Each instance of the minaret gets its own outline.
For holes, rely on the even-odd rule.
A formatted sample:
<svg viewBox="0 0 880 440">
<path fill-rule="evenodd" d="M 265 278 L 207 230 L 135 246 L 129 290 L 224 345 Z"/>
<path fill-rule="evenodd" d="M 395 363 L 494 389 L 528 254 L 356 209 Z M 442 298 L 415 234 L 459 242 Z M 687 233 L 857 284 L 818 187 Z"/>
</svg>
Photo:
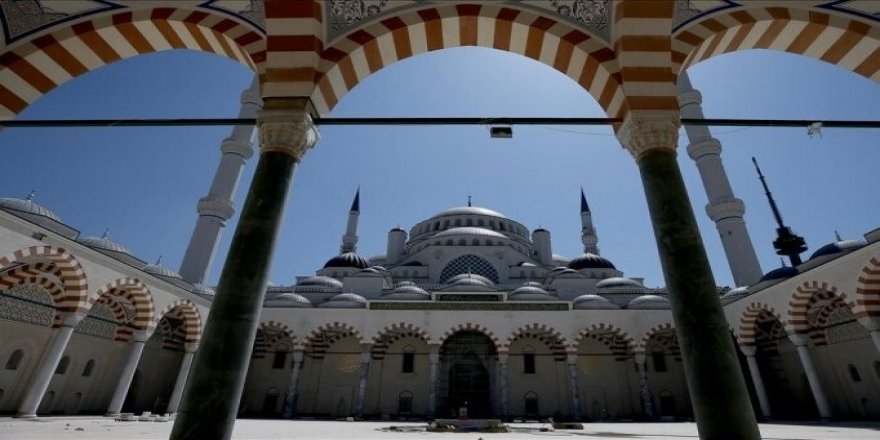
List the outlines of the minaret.
<svg viewBox="0 0 880 440">
<path fill-rule="evenodd" d="M 584 252 L 599 255 L 599 251 L 597 246 L 598 240 L 593 224 L 590 210 L 582 188 L 581 189 L 581 203 L 580 212 L 582 224 L 582 242 L 584 245 Z"/>
<path fill-rule="evenodd" d="M 777 238 L 773 243 L 776 253 L 783 256 L 788 256 L 793 267 L 799 266 L 802 262 L 799 254 L 807 250 L 807 247 L 804 238 L 793 233 L 790 228 L 784 225 L 783 220 L 762 173 L 755 158 L 751 158 L 756 169 L 778 226 L 777 230 Z"/>
<path fill-rule="evenodd" d="M 340 249 L 340 253 L 356 252 L 356 244 L 358 240 L 357 231 L 357 224 L 359 216 L 359 205 L 360 189 L 358 188 L 350 209 L 345 235 L 342 236 L 342 243 Z"/>
<path fill-rule="evenodd" d="M 695 162 L 699 171 L 708 200 L 706 207 L 707 214 L 716 224 L 731 272 L 736 286 L 747 286 L 755 283 L 762 277 L 762 271 L 755 251 L 743 218 L 745 211 L 745 203 L 734 195 L 720 157 L 722 149 L 720 142 L 711 136 L 708 126 L 686 125 L 685 129 L 689 142 L 687 149 L 689 155 Z M 681 73 L 678 78 L 678 100 L 682 118 L 699 119 L 705 118 L 701 107 L 702 98 L 700 93 L 693 89 L 686 73 Z"/>
<path fill-rule="evenodd" d="M 254 150 L 251 143 L 254 130 L 254 125 L 235 125 L 229 138 L 224 139 L 221 145 L 222 156 L 208 194 L 198 201 L 197 209 L 199 216 L 179 271 L 184 280 L 193 284 L 204 283 L 207 279 L 221 234 L 226 222 L 234 213 L 233 197 L 246 161 L 253 155 Z M 242 92 L 239 118 L 256 118 L 261 106 L 258 78 L 255 76 L 250 88 Z"/>
</svg>

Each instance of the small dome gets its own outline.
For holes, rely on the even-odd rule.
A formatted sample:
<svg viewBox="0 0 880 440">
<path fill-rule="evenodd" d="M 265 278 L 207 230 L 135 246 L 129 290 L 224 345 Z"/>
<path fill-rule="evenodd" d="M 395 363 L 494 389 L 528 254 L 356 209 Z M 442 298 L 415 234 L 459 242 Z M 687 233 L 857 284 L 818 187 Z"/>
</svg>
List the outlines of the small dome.
<svg viewBox="0 0 880 440">
<path fill-rule="evenodd" d="M 481 275 L 469 273 L 462 273 L 464 274 L 459 274 L 452 277 L 447 280 L 445 284 L 455 284 L 463 282 L 471 284 L 481 284 L 487 286 L 492 286 L 494 283 L 488 278 Z"/>
<path fill-rule="evenodd" d="M 395 286 L 395 288 L 398 287 L 409 286 L 413 286 L 417 285 L 413 282 L 408 280 L 398 282 Z"/>
<path fill-rule="evenodd" d="M 601 296 L 593 294 L 584 294 L 586 295 L 581 295 L 573 299 L 573 308 L 581 310 L 592 309 L 619 309 L 619 307 L 611 302 L 607 299 Z"/>
<path fill-rule="evenodd" d="M 395 300 L 426 300 L 430 299 L 430 294 L 422 288 L 417 287 L 414 283 L 408 281 L 404 281 L 398 284 L 393 291 L 383 296 L 382 299 Z"/>
<path fill-rule="evenodd" d="M 849 252 L 864 247 L 867 243 L 863 241 L 855 240 L 842 240 L 836 242 L 830 243 L 823 246 L 818 249 L 810 256 L 809 260 L 812 260 L 818 257 L 845 252 Z"/>
<path fill-rule="evenodd" d="M 590 253 L 586 253 L 570 261 L 568 268 L 576 270 L 587 269 L 616 269 L 616 267 L 607 259 L 598 255 Z"/>
<path fill-rule="evenodd" d="M 539 267 L 535 264 L 527 261 L 522 261 L 515 266 L 518 267 Z"/>
<path fill-rule="evenodd" d="M 123 245 L 109 239 L 106 233 L 101 237 L 90 236 L 77 238 L 78 242 L 93 249 L 102 250 L 120 253 L 128 255 L 131 255 L 131 251 Z"/>
<path fill-rule="evenodd" d="M 382 272 L 373 267 L 368 267 L 370 268 L 362 269 L 354 273 L 353 276 L 383 276 Z"/>
<path fill-rule="evenodd" d="M 318 307 L 325 308 L 367 308 L 368 301 L 363 297 L 354 293 L 342 293 L 331 298 L 327 301 L 318 305 Z"/>
<path fill-rule="evenodd" d="M 201 283 L 197 283 L 193 285 L 191 292 L 195 294 L 206 296 L 215 296 L 215 290 L 207 285 Z"/>
<path fill-rule="evenodd" d="M 450 236 L 458 236 L 462 235 L 473 236 L 479 236 L 496 238 L 507 239 L 507 237 L 500 233 L 489 229 L 478 227 L 454 227 L 440 232 L 434 235 L 433 238 L 440 238 Z"/>
<path fill-rule="evenodd" d="M 500 213 L 489 209 L 471 206 L 467 206 L 465 207 L 454 207 L 433 215 L 431 218 L 456 215 L 482 215 L 504 218 L 508 218 Z"/>
<path fill-rule="evenodd" d="M 374 265 L 369 268 L 382 272 L 387 272 L 387 270 L 385 267 L 378 265 Z"/>
<path fill-rule="evenodd" d="M 284 292 L 270 298 L 266 298 L 265 305 L 277 307 L 302 308 L 310 308 L 315 306 L 305 297 L 299 294 L 288 292 Z"/>
<path fill-rule="evenodd" d="M 643 294 L 648 292 L 648 290 L 644 285 L 637 281 L 629 278 L 621 277 L 612 277 L 599 281 L 596 285 L 598 292 L 602 294 L 613 293 L 630 293 Z"/>
<path fill-rule="evenodd" d="M 571 259 L 562 255 L 558 254 L 552 254 L 551 261 L 552 259 L 552 264 L 559 266 L 567 266 L 569 262 L 570 264 Z"/>
<path fill-rule="evenodd" d="M 296 286 L 311 287 L 318 287 L 339 288 L 343 287 L 343 283 L 335 278 L 324 276 L 315 276 L 313 277 L 307 278 L 299 282 Z"/>
<path fill-rule="evenodd" d="M 17 211 L 22 213 L 45 217 L 60 223 L 64 222 L 54 213 L 50 210 L 40 205 L 33 201 L 33 193 L 25 199 L 11 198 L 0 198 L 0 209 L 11 211 Z"/>
<path fill-rule="evenodd" d="M 722 301 L 730 302 L 748 295 L 750 294 L 748 287 L 737 287 L 732 289 L 725 293 L 721 297 Z"/>
<path fill-rule="evenodd" d="M 627 309 L 669 309 L 671 306 L 668 299 L 657 295 L 642 295 L 631 300 L 626 306 Z"/>
<path fill-rule="evenodd" d="M 526 282 L 520 287 L 512 291 L 508 295 L 508 299 L 519 301 L 541 301 L 556 300 L 557 298 L 543 289 L 539 283 L 533 282 Z"/>
<path fill-rule="evenodd" d="M 154 264 L 149 264 L 144 267 L 143 271 L 153 275 L 165 277 L 178 279 L 182 279 L 181 275 L 174 271 L 162 265 L 161 264 L 161 258 Z"/>
<path fill-rule="evenodd" d="M 794 267 L 783 266 L 779 268 L 772 270 L 766 273 L 759 281 L 765 281 L 786 279 L 799 274 L 799 270 Z"/>
<path fill-rule="evenodd" d="M 324 268 L 337 267 L 345 267 L 365 269 L 371 266 L 370 262 L 366 259 L 355 253 L 351 252 L 347 252 L 336 256 L 332 258 L 325 263 Z"/>
</svg>

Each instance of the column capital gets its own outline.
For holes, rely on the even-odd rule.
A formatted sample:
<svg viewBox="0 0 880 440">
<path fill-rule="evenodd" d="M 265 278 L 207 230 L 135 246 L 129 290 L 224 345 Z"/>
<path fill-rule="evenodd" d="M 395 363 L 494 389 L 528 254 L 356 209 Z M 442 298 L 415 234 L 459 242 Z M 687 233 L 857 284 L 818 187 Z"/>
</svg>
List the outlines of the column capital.
<svg viewBox="0 0 880 440">
<path fill-rule="evenodd" d="M 809 337 L 805 334 L 796 332 L 792 332 L 788 334 L 790 340 L 796 347 L 807 346 L 809 342 Z"/>
<path fill-rule="evenodd" d="M 296 363 L 302 363 L 304 359 L 304 352 L 302 349 L 296 350 L 298 349 L 294 349 L 293 354 L 293 361 Z"/>
<path fill-rule="evenodd" d="M 261 153 L 273 151 L 282 152 L 290 155 L 300 161 L 305 153 L 314 146 L 319 138 L 319 132 L 310 115 L 307 111 L 300 109 L 273 109 L 259 111 L 258 124 L 260 132 Z"/>
<path fill-rule="evenodd" d="M 498 360 L 499 364 L 504 365 L 506 365 L 509 358 L 509 353 L 507 352 L 501 352 L 497 353 L 497 355 Z"/>
<path fill-rule="evenodd" d="M 367 343 L 363 343 L 360 345 L 361 349 L 361 364 L 369 364 L 371 360 L 372 354 L 372 350 L 373 344 Z"/>
<path fill-rule="evenodd" d="M 644 353 L 635 353 L 634 356 L 634 360 L 636 364 L 640 365 L 644 365 L 646 362 L 646 354 Z"/>
<path fill-rule="evenodd" d="M 199 342 L 187 342 L 184 344 L 185 350 L 185 352 L 190 353 L 194 353 L 198 350 L 199 346 Z"/>
<path fill-rule="evenodd" d="M 63 313 L 63 312 L 59 314 L 60 322 L 60 327 L 70 327 L 75 328 L 85 317 L 85 315 L 73 313 Z"/>
<path fill-rule="evenodd" d="M 155 329 L 155 328 L 148 330 L 137 330 L 132 333 L 132 342 L 146 342 L 152 335 Z"/>
<path fill-rule="evenodd" d="M 635 159 L 639 160 L 642 155 L 649 151 L 656 150 L 664 150 L 674 154 L 677 146 L 680 122 L 677 118 L 666 115 L 649 116 L 629 115 L 616 134 L 623 147 L 630 152 Z"/>
<path fill-rule="evenodd" d="M 753 357 L 755 356 L 757 351 L 757 347 L 754 345 L 740 345 L 739 347 L 740 349 L 746 357 Z"/>
</svg>

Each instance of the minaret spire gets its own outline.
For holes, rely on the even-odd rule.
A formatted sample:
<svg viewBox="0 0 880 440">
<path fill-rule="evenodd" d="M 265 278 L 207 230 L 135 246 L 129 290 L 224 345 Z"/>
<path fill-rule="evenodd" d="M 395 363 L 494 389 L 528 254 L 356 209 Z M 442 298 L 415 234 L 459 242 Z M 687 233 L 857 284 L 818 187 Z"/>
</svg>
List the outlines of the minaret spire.
<svg viewBox="0 0 880 440">
<path fill-rule="evenodd" d="M 356 252 L 356 244 L 358 240 L 357 231 L 357 225 L 360 212 L 360 187 L 357 188 L 350 210 L 345 234 L 342 237 L 342 243 L 340 249 L 340 253 Z"/>
<path fill-rule="evenodd" d="M 777 232 L 777 238 L 773 243 L 775 249 L 777 254 L 789 257 L 791 264 L 795 267 L 803 263 L 799 254 L 807 250 L 807 247 L 804 238 L 793 233 L 789 227 L 785 226 L 782 217 L 774 200 L 756 159 L 752 156 L 752 161 L 756 169 L 778 226 L 776 230 Z"/>
<path fill-rule="evenodd" d="M 582 224 L 582 241 L 585 253 L 599 254 L 599 250 L 597 246 L 598 240 L 593 224 L 590 210 L 582 187 L 581 188 L 580 199 L 581 205 L 580 212 Z"/>
</svg>

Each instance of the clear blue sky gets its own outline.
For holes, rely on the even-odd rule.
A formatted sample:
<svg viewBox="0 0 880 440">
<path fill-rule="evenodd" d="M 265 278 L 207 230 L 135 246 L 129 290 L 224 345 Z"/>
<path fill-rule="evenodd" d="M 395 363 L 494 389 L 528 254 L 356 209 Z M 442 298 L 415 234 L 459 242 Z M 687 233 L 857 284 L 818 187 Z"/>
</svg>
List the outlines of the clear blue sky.
<svg viewBox="0 0 880 440">
<path fill-rule="evenodd" d="M 362 189 L 358 252 L 367 257 L 385 253 L 387 231 L 397 225 L 407 228 L 443 209 L 464 204 L 471 194 L 475 204 L 497 210 L 533 229 L 542 226 L 552 231 L 553 252 L 572 257 L 581 254 L 578 191 L 583 185 L 593 211 L 601 252 L 629 276 L 643 277 L 650 287 L 664 284 L 637 167 L 606 127 L 552 127 L 516 126 L 514 140 L 490 140 L 487 127 L 322 127 L 322 139 L 297 170 L 270 279 L 276 284 L 291 284 L 296 275 L 310 275 L 338 251 L 350 201 L 358 184 Z M 3 164 L 0 176 L 0 196 L 22 197 L 35 188 L 38 200 L 86 235 L 99 235 L 109 226 L 110 236 L 150 263 L 162 254 L 165 265 L 177 270 L 196 219 L 195 204 L 206 192 L 220 156 L 219 147 L 229 128 L 151 128 L 6 129 L 0 135 Z M 724 147 L 723 159 L 736 195 L 747 202 L 746 220 L 764 271 L 780 266 L 771 244 L 776 228 L 749 158 L 757 155 L 787 223 L 808 240 L 809 253 L 833 239 L 835 228 L 845 238 L 855 238 L 880 225 L 876 171 L 880 158 L 877 129 L 825 129 L 821 138 L 809 139 L 805 129 L 757 128 L 713 128 Z M 524 57 L 481 48 L 459 48 L 423 55 L 399 62 L 369 77 L 341 100 L 331 116 L 515 116 L 604 117 L 596 102 L 570 79 L 550 68 Z M 49 93 L 23 113 L 20 119 L 109 118 L 235 117 L 239 93 L 250 83 L 251 71 L 218 56 L 175 50 L 123 61 L 84 75 Z M 767 51 L 750 51 L 716 57 L 689 69 L 693 84 L 702 91 L 708 118 L 880 119 L 880 86 L 850 72 L 808 58 Z M 702 209 L 707 201 L 695 166 L 685 153 L 686 136 L 680 139 L 680 162 L 718 284 L 731 285 L 731 277 L 716 231 Z M 229 223 L 209 280 L 215 284 L 236 222 Z M 244 173 L 236 203 L 240 208 L 256 162 L 253 158 Z"/>
</svg>

